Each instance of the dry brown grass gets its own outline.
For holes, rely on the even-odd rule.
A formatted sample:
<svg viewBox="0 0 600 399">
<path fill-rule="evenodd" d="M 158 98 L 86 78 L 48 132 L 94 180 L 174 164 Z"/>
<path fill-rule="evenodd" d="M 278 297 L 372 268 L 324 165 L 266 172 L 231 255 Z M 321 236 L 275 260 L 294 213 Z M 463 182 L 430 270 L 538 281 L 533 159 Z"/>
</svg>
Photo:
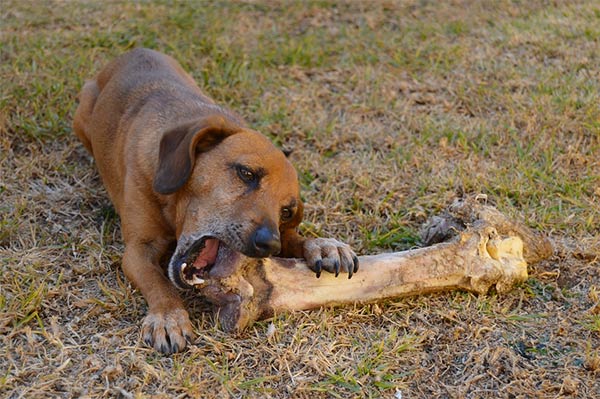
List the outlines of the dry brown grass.
<svg viewBox="0 0 600 399">
<path fill-rule="evenodd" d="M 31 2 L 4 0 L 0 12 L 0 396 L 11 398 L 64 397 L 390 397 L 401 391 L 404 398 L 590 397 L 600 396 L 600 110 L 597 103 L 600 90 L 600 8 L 596 2 L 385 2 L 211 3 Z M 307 208 L 306 233 L 337 236 L 364 253 L 404 249 L 417 244 L 417 231 L 424 220 L 460 193 L 487 193 L 500 209 L 551 235 L 558 251 L 551 260 L 531 267 L 531 280 L 508 295 L 478 297 L 468 294 L 433 295 L 382 304 L 281 315 L 272 320 L 276 332 L 268 337 L 268 321 L 234 337 L 216 329 L 205 302 L 188 295 L 198 339 L 187 352 L 166 358 L 143 346 L 137 334 L 147 307 L 139 293 L 132 291 L 119 268 L 123 247 L 117 221 L 91 161 L 69 128 L 77 91 L 107 60 L 133 46 L 143 45 L 169 53 L 181 61 L 212 97 L 233 107 L 282 146 L 294 150 L 292 158 L 301 176 Z"/>
</svg>

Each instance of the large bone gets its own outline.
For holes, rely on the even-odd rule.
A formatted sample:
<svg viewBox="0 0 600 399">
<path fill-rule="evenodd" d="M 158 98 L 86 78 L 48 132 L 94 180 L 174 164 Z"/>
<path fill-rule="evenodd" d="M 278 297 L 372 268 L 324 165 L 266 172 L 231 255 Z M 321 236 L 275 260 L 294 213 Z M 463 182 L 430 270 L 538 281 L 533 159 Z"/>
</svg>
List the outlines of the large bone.
<svg viewBox="0 0 600 399">
<path fill-rule="evenodd" d="M 487 215 L 492 214 L 496 219 L 500 213 L 475 201 L 471 204 L 459 203 L 462 216 L 456 217 L 451 208 L 446 216 L 455 219 L 447 223 L 437 219 L 429 228 L 439 230 L 441 225 L 446 225 L 455 232 L 452 241 L 407 251 L 359 257 L 360 270 L 351 280 L 324 273 L 318 280 L 301 259 L 270 258 L 258 261 L 254 259 L 245 258 L 230 270 L 212 270 L 202 285 L 197 287 L 203 295 L 217 307 L 219 321 L 224 330 L 241 330 L 255 321 L 271 317 L 277 313 L 356 303 L 364 303 L 441 291 L 462 290 L 483 294 L 493 287 L 499 292 L 505 292 L 527 279 L 527 264 L 523 255 L 525 250 L 532 259 L 538 260 L 550 254 L 552 248 L 548 245 L 542 252 L 536 251 L 542 238 L 524 226 L 511 223 L 502 216 L 499 228 L 512 234 L 501 234 Z M 527 232 L 523 238 L 514 233 L 520 229 Z M 428 231 L 425 236 L 439 234 Z M 496 212 L 483 212 L 489 208 Z M 461 233 L 455 230 L 466 227 Z M 531 240 L 536 241 L 533 250 Z"/>
</svg>

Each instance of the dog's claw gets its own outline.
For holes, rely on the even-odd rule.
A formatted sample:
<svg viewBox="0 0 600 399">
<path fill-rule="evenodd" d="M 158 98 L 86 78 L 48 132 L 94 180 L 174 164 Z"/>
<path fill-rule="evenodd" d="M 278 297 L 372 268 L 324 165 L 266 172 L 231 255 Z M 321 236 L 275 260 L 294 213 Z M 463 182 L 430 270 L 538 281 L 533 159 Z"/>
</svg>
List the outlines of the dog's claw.
<svg viewBox="0 0 600 399">
<path fill-rule="evenodd" d="M 357 272 L 359 268 L 359 261 L 357 256 L 353 254 L 352 259 L 353 264 L 349 266 L 348 271 L 348 279 L 351 279 L 353 275 L 353 274 Z"/>
<path fill-rule="evenodd" d="M 171 354 L 171 352 L 169 346 L 166 344 L 161 344 L 160 348 L 160 352 L 162 352 L 164 354 Z"/>
<path fill-rule="evenodd" d="M 334 260 L 334 265 L 335 277 L 339 277 L 338 276 L 340 272 L 340 261 L 336 260 Z"/>
<path fill-rule="evenodd" d="M 322 260 L 317 260 L 315 263 L 315 268 L 316 278 L 320 278 L 321 273 L 322 269 Z"/>
</svg>

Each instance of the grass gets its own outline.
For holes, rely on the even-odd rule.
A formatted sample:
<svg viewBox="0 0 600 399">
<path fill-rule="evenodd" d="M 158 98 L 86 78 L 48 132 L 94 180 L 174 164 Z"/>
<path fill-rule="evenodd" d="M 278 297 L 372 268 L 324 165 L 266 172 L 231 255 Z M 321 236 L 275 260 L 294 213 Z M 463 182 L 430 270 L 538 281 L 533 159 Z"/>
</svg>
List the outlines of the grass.
<svg viewBox="0 0 600 399">
<path fill-rule="evenodd" d="M 515 398 L 593 397 L 600 394 L 598 291 L 600 284 L 600 113 L 599 102 L 600 7 L 594 2 L 326 2 L 110 2 L 90 1 L 72 2 L 4 0 L 0 16 L 0 397 L 23 397 L 392 397 L 399 391 L 406 397 Z M 484 193 L 504 212 L 552 236 L 557 250 L 553 259 L 531 267 L 529 281 L 509 294 L 478 297 L 463 293 L 424 296 L 374 305 L 284 314 L 233 337 L 217 329 L 205 302 L 187 297 L 198 336 L 194 345 L 184 353 L 165 358 L 144 347 L 137 336 L 146 307 L 141 295 L 130 288 L 119 267 L 123 248 L 118 223 L 92 162 L 70 129 L 77 93 L 84 82 L 115 56 L 140 45 L 173 54 L 216 101 L 229 105 L 280 146 L 288 150 L 300 176 L 306 207 L 305 234 L 334 236 L 350 243 L 361 254 L 410 248 L 418 244 L 419 225 L 462 193 Z"/>
</svg>

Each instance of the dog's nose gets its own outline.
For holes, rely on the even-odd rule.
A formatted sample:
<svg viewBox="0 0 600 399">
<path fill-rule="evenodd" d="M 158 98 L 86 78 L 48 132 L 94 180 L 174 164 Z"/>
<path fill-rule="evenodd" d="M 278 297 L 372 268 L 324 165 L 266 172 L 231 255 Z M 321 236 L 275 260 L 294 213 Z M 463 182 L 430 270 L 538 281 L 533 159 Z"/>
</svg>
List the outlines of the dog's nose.
<svg viewBox="0 0 600 399">
<path fill-rule="evenodd" d="M 274 233 L 274 231 L 265 226 L 261 226 L 254 232 L 253 239 L 254 250 L 256 257 L 266 257 L 271 255 L 275 255 L 279 253 L 281 249 L 281 244 L 279 234 L 276 230 Z"/>
</svg>

